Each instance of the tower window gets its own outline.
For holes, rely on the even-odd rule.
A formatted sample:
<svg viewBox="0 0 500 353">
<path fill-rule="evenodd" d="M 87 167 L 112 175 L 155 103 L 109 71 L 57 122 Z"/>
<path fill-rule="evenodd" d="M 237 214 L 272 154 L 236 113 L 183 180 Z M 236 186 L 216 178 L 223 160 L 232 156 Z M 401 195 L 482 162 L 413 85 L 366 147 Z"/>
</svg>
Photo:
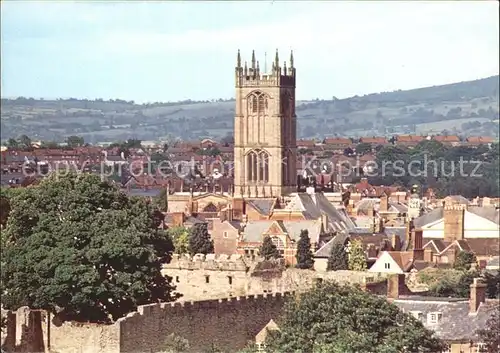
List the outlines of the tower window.
<svg viewBox="0 0 500 353">
<path fill-rule="evenodd" d="M 253 114 L 262 114 L 266 112 L 268 108 L 268 100 L 267 96 L 263 93 L 257 91 L 248 96 L 248 101 L 249 111 Z"/>
<path fill-rule="evenodd" d="M 269 155 L 266 151 L 262 150 L 255 150 L 248 153 L 246 158 L 247 170 L 247 177 L 248 181 L 257 182 L 261 182 L 265 183 L 269 182 L 269 164 L 270 162 Z"/>
</svg>

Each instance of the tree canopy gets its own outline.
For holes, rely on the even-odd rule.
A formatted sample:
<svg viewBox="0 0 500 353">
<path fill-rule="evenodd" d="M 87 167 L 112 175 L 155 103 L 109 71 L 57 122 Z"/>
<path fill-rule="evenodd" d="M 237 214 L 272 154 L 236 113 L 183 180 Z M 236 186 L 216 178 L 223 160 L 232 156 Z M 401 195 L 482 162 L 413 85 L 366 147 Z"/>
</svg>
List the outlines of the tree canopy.
<svg viewBox="0 0 500 353">
<path fill-rule="evenodd" d="M 265 259 L 266 260 L 277 259 L 281 257 L 281 255 L 275 244 L 273 243 L 271 238 L 270 236 L 266 236 L 263 240 L 263 241 L 259 250 L 259 255 Z"/>
<path fill-rule="evenodd" d="M 362 271 L 366 270 L 367 266 L 366 259 L 362 244 L 360 240 L 355 240 L 350 243 L 348 258 L 348 269 L 354 271 Z"/>
<path fill-rule="evenodd" d="M 157 222 L 153 216 L 153 207 L 143 199 L 128 197 L 110 183 L 101 181 L 100 176 L 88 174 L 75 174 L 63 175 L 53 174 L 38 185 L 21 189 L 10 201 L 11 208 L 5 232 L 6 244 L 2 256 L 2 303 L 5 308 L 14 310 L 21 306 L 50 311 L 62 320 L 105 322 L 119 318 L 136 309 L 139 305 L 175 299 L 170 279 L 161 275 L 162 261 L 169 261 L 172 245 L 170 239 L 157 228 Z"/>
<path fill-rule="evenodd" d="M 301 230 L 300 238 L 297 244 L 297 249 L 296 258 L 297 262 L 296 267 L 300 269 L 309 269 L 313 268 L 314 264 L 313 254 L 311 248 L 311 244 L 308 232 L 307 230 Z"/>
<path fill-rule="evenodd" d="M 456 260 L 454 264 L 454 268 L 458 270 L 468 270 L 470 269 L 472 264 L 475 264 L 477 260 L 475 254 L 471 252 L 464 251 L 460 251 L 457 256 Z"/>
<path fill-rule="evenodd" d="M 348 257 L 344 244 L 338 243 L 333 245 L 327 264 L 327 270 L 329 271 L 348 270 Z"/>
<path fill-rule="evenodd" d="M 214 245 L 212 241 L 208 232 L 208 227 L 206 223 L 197 223 L 190 228 L 189 235 L 189 251 L 191 255 L 200 254 L 208 254 L 213 253 L 214 249 Z"/>
<path fill-rule="evenodd" d="M 272 331 L 266 341 L 266 353 L 341 353 L 374 352 L 381 353 L 440 352 L 445 348 L 445 344 L 435 337 L 432 332 L 424 328 L 423 324 L 411 316 L 403 313 L 394 305 L 390 303 L 385 299 L 363 291 L 359 287 L 349 286 L 341 286 L 335 283 L 323 282 L 308 292 L 302 293 L 289 300 L 285 306 L 284 313 L 279 325 L 281 331 Z"/>
</svg>

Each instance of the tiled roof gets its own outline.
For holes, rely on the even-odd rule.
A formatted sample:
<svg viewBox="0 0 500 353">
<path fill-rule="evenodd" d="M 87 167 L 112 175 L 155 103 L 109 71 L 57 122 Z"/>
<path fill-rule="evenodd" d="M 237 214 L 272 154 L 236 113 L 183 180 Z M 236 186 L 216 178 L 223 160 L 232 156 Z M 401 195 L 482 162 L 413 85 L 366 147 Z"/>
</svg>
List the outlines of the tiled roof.
<svg viewBox="0 0 500 353">
<path fill-rule="evenodd" d="M 438 135 L 433 137 L 434 140 L 440 142 L 460 142 L 460 138 L 458 136 L 454 135 L 445 136 L 443 135 Z"/>
<path fill-rule="evenodd" d="M 467 138 L 467 142 L 471 144 L 484 144 L 493 143 L 494 141 L 494 139 L 490 137 L 484 136 L 474 136 Z"/>
<path fill-rule="evenodd" d="M 453 301 L 448 298 L 442 298 L 438 299 L 432 298 L 398 298 L 392 302 L 406 313 L 414 312 L 418 312 L 422 313 L 422 322 L 425 327 L 435 332 L 438 337 L 447 341 L 468 341 L 471 339 L 476 339 L 476 330 L 486 328 L 486 322 L 497 309 L 498 301 L 487 301 L 479 306 L 477 314 L 469 315 L 469 301 L 465 299 L 461 301 Z M 442 313 L 441 320 L 436 324 L 430 324 L 427 319 L 429 313 Z"/>
</svg>

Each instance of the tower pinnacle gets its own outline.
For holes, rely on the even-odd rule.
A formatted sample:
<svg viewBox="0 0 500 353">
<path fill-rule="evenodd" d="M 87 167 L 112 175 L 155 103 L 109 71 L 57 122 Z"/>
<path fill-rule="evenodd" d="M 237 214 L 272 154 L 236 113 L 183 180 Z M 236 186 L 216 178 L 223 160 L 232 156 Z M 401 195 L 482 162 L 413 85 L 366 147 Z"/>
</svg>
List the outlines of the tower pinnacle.
<svg viewBox="0 0 500 353">
<path fill-rule="evenodd" d="M 240 51 L 238 48 L 237 57 L 237 68 L 240 68 L 241 66 L 241 58 Z"/>
<path fill-rule="evenodd" d="M 252 54 L 252 69 L 255 69 L 256 67 L 255 51 L 253 49 Z"/>
<path fill-rule="evenodd" d="M 294 69 L 292 68 L 294 68 L 294 63 L 293 50 L 291 50 L 290 59 L 290 68 Z"/>
</svg>

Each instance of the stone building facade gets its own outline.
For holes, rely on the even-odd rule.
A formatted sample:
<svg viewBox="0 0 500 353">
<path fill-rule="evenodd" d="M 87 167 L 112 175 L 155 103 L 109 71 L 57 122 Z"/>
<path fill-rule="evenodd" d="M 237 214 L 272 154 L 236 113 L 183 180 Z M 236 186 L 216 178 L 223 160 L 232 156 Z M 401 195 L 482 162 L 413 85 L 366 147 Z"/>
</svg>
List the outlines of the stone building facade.
<svg viewBox="0 0 500 353">
<path fill-rule="evenodd" d="M 236 92 L 236 99 L 234 133 L 235 144 L 234 151 L 234 168 L 235 197 L 273 197 L 285 195 L 296 191 L 297 174 L 296 169 L 296 126 L 295 103 L 296 72 L 292 52 L 288 69 L 285 61 L 280 67 L 279 56 L 277 51 L 273 62 L 271 73 L 260 72 L 260 66 L 253 51 L 250 66 L 245 62 L 243 66 L 239 51 L 235 70 Z"/>
</svg>

